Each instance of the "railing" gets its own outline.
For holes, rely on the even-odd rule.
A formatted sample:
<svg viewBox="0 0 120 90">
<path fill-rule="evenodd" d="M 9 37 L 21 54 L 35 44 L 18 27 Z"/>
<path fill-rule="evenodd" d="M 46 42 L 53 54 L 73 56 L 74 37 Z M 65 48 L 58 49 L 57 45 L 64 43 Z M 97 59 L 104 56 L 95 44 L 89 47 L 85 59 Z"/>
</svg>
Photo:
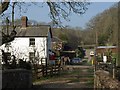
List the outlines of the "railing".
<svg viewBox="0 0 120 90">
<path fill-rule="evenodd" d="M 46 65 L 48 66 L 42 65 L 34 65 L 33 74 L 33 78 L 35 79 L 39 79 L 39 78 L 48 76 L 59 75 L 61 70 L 61 66 L 59 65 Z"/>
<path fill-rule="evenodd" d="M 98 71 L 96 70 L 101 70 L 108 71 L 112 76 L 113 74 L 113 78 L 115 78 L 116 74 L 116 69 L 117 71 L 116 66 L 116 58 L 113 58 L 111 62 L 105 62 L 107 63 L 101 62 L 97 62 L 99 61 L 103 61 L 101 60 L 96 61 L 95 70 Z"/>
<path fill-rule="evenodd" d="M 96 70 L 101 70 L 110 71 L 108 72 L 112 73 L 113 65 L 110 63 L 98 62 L 96 66 Z"/>
<path fill-rule="evenodd" d="M 104 89 L 111 89 L 109 90 L 113 89 L 118 90 L 120 87 L 120 83 L 118 77 L 119 79 L 118 75 L 119 77 L 119 71 L 117 66 L 116 68 L 116 59 L 114 58 L 110 61 L 112 62 L 105 62 L 107 63 L 101 62 L 96 62 L 95 67 L 95 76 L 94 80 L 95 78 L 94 82 L 94 86 L 96 89 L 94 90 L 101 89 L 101 90 Z M 101 61 L 103 60 L 99 60 L 97 61 Z"/>
<path fill-rule="evenodd" d="M 116 79 L 114 79 L 112 78 L 110 73 L 106 71 L 102 70 L 98 70 L 95 72 L 94 85 L 95 90 L 107 90 L 105 89 L 109 90 L 113 90 L 111 89 L 115 90 L 119 90 L 120 86 L 120 82 Z"/>
<path fill-rule="evenodd" d="M 117 66 L 115 70 L 116 70 L 116 77 L 120 82 L 120 66 Z"/>
</svg>

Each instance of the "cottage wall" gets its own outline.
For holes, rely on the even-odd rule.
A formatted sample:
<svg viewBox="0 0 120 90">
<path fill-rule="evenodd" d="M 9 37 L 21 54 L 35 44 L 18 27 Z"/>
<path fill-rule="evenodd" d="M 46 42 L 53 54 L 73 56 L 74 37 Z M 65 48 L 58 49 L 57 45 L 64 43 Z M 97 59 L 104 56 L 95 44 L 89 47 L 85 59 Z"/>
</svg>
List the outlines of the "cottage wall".
<svg viewBox="0 0 120 90">
<path fill-rule="evenodd" d="M 10 42 L 9 50 L 4 46 L 6 45 L 2 45 L 1 49 L 2 49 L 6 52 L 11 52 L 11 55 L 15 55 L 17 59 L 23 59 L 27 61 L 29 61 L 29 52 L 35 52 L 35 57 L 37 57 L 40 61 L 42 57 L 43 58 L 47 58 L 48 54 L 47 37 L 35 37 L 35 46 L 29 46 L 29 37 L 16 37 L 14 41 Z M 48 44 L 50 41 L 49 39 L 49 41 Z M 44 60 L 43 63 L 45 62 Z"/>
</svg>

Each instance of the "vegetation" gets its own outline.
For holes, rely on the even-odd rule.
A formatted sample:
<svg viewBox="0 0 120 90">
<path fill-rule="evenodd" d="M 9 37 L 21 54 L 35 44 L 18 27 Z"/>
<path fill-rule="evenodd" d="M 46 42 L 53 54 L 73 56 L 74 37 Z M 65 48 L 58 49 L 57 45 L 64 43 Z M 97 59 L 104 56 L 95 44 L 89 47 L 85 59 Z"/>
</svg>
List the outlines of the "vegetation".
<svg viewBox="0 0 120 90">
<path fill-rule="evenodd" d="M 52 20 L 53 24 L 60 25 L 61 23 L 61 21 L 62 19 L 69 20 L 68 18 L 71 13 L 80 14 L 78 15 L 84 14 L 87 9 L 87 7 L 90 3 L 85 1 L 81 2 L 65 2 L 67 1 L 61 2 L 52 2 L 52 0 L 48 0 L 47 2 L 43 2 L 43 4 L 48 6 L 49 11 L 49 15 L 51 16 L 49 16 Z M 12 4 L 10 0 L 5 0 L 3 3 L 1 0 L 2 4 L 1 3 L 0 7 L 2 7 L 2 11 L 1 9 L 0 14 L 3 14 L 4 12 L 5 11 L 10 7 L 12 6 L 13 9 L 13 7 L 15 8 L 17 7 L 21 10 L 19 11 L 23 11 L 24 10 L 24 6 L 28 4 L 28 3 L 24 2 L 13 2 Z M 32 2 L 28 5 L 34 4 L 35 6 L 39 6 L 40 3 L 36 2 L 38 3 L 34 2 Z M 27 8 L 28 10 L 28 7 Z M 38 11 L 39 13 L 39 10 Z"/>
<path fill-rule="evenodd" d="M 81 43 L 81 37 L 82 39 L 81 34 L 81 29 L 77 30 L 73 28 L 61 28 L 63 29 L 59 28 L 53 28 L 52 31 L 53 35 L 61 39 L 65 44 L 73 49 L 76 49 L 77 48 L 80 43 L 81 45 L 80 41 Z M 74 34 L 73 35 L 73 33 L 74 33 Z"/>
<path fill-rule="evenodd" d="M 117 30 L 118 26 L 117 22 L 118 12 L 117 4 L 115 4 L 115 5 L 101 13 L 92 18 L 87 24 L 86 28 L 84 31 L 83 29 L 78 27 L 74 28 L 73 28 L 69 26 L 65 26 L 67 27 L 60 29 L 62 28 L 54 28 L 53 31 L 53 35 L 57 36 L 59 38 L 65 42 L 71 47 L 74 49 L 76 49 L 79 44 L 80 46 L 82 41 L 85 45 L 89 45 L 93 44 L 98 43 L 98 45 L 116 45 L 117 43 Z M 83 14 L 84 14 L 87 9 L 87 5 L 89 5 L 89 3 L 83 2 L 79 3 L 67 2 L 62 2 L 58 3 L 56 2 L 52 2 L 48 1 L 50 2 L 46 2 L 50 10 L 50 16 L 53 21 L 52 23 L 49 23 L 51 25 L 55 24 L 59 24 L 59 26 L 62 19 L 68 20 L 66 19 L 69 17 L 70 13 Z M 20 3 L 15 3 L 15 8 L 17 7 L 21 7 L 21 8 L 26 5 L 26 3 L 22 3 L 18 2 Z M 33 20 L 29 22 L 29 24 L 33 24 L 34 22 L 34 25 L 44 24 L 48 24 L 48 23 L 39 23 Z M 19 25 L 20 20 L 16 20 L 15 23 L 15 27 L 18 23 Z M 6 7 L 10 7 L 9 3 L 6 3 Z M 37 5 L 39 5 L 36 3 L 31 3 Z M 2 14 L 4 12 L 3 10 Z M 97 43 L 96 41 L 97 38 Z M 5 10 L 7 10 L 6 8 Z M 5 41 L 4 39 L 3 41 Z M 6 38 L 6 35 L 5 36 Z M 84 37 L 85 36 L 87 37 Z"/>
<path fill-rule="evenodd" d="M 82 47 L 78 47 L 78 49 L 76 49 L 76 55 L 77 53 L 76 57 L 83 58 L 84 58 L 85 54 L 85 51 Z"/>
<path fill-rule="evenodd" d="M 50 18 L 52 19 L 52 23 L 53 25 L 62 26 L 61 23 L 62 23 L 61 21 L 62 19 L 66 20 L 70 20 L 68 18 L 71 13 L 80 14 L 78 15 L 84 14 L 87 9 L 87 5 L 91 4 L 87 2 L 53 2 L 50 0 L 46 2 L 43 3 L 46 4 L 47 4 L 49 11 Z M 12 21 L 13 30 L 12 33 L 9 35 L 7 35 L 2 32 L 3 36 L 3 41 L 5 41 L 1 43 L 3 44 L 13 40 L 16 34 L 15 30 L 14 19 L 14 12 L 15 12 L 14 10 L 17 6 L 20 10 L 20 12 L 24 10 L 24 6 L 27 5 L 25 2 L 12 2 L 9 0 L 4 0 L 6 1 L 1 1 L 0 8 L 0 15 L 3 16 L 5 15 L 4 11 L 5 11 L 10 7 L 12 7 L 12 13 L 11 11 Z M 31 2 L 31 4 L 35 4 L 36 6 L 40 4 L 40 3 Z M 66 39 L 63 35 L 62 37 Z M 12 34 L 12 38 L 11 36 Z M 28 10 L 28 7 L 27 8 Z M 39 13 L 39 10 L 38 11 Z"/>
<path fill-rule="evenodd" d="M 53 35 L 61 39 L 63 42 L 74 50 L 79 46 L 77 45 L 89 45 L 96 44 L 96 43 L 101 46 L 106 45 L 117 45 L 118 35 L 118 10 L 117 3 L 110 8 L 97 15 L 90 20 L 87 24 L 86 29 L 78 28 L 79 27 L 73 28 L 69 26 L 64 27 L 66 28 L 53 28 L 52 31 Z M 73 3 L 60 3 L 58 4 L 62 4 L 60 5 L 57 4 L 59 3 L 55 3 L 51 2 L 47 2 L 48 7 L 49 5 L 51 15 L 54 22 L 54 20 L 58 20 L 57 18 L 59 17 L 61 11 L 59 12 L 57 12 L 58 9 L 62 10 L 61 6 L 62 5 L 64 4 L 64 5 L 69 7 L 69 5 L 74 4 L 75 7 L 76 7 L 75 5 L 80 5 L 80 2 L 79 4 Z M 10 37 L 11 36 L 13 35 L 12 39 L 9 40 L 9 36 L 4 35 L 4 32 L 3 35 L 3 40 L 4 42 L 2 44 L 5 42 L 7 42 L 13 40 L 16 33 L 11 33 Z M 28 22 L 31 25 L 33 25 L 34 22 L 34 25 L 47 24 L 45 23 L 39 23 L 35 21 L 32 20 Z M 20 20 L 15 20 L 15 26 L 20 25 Z M 73 10 L 73 8 L 68 8 L 71 9 L 71 12 L 78 13 L 76 9 L 74 8 L 76 11 Z M 22 7 L 21 3 L 17 3 L 16 5 L 20 4 L 21 8 Z M 4 39 L 8 37 L 8 41 L 7 39 Z M 81 7 L 85 5 L 83 3 L 83 5 Z M 64 15 L 65 13 L 63 9 Z M 79 14 L 83 14 L 81 13 L 79 12 Z M 66 17 L 68 17 L 67 14 Z M 53 24 L 52 22 L 51 26 Z M 67 7 L 66 9 L 68 9 Z M 57 15 L 58 13 L 59 15 Z M 66 19 L 65 17 L 64 19 Z M 3 30 L 5 30 L 4 28 Z"/>
<path fill-rule="evenodd" d="M 78 45 L 82 45 L 82 41 L 84 45 L 89 45 L 96 44 L 96 43 L 101 46 L 108 45 L 117 45 L 118 39 L 118 8 L 116 3 L 115 5 L 114 5 L 110 8 L 106 10 L 101 13 L 100 13 L 91 19 L 87 24 L 86 29 L 82 30 L 84 29 L 80 28 L 75 27 L 77 28 L 67 27 L 63 29 L 57 28 L 56 27 L 53 31 L 53 35 L 55 35 L 64 41 L 65 41 L 72 47 L 77 48 Z"/>
<path fill-rule="evenodd" d="M 97 15 L 93 18 L 91 19 L 87 25 L 86 33 L 87 32 L 91 32 L 87 34 L 89 35 L 86 35 L 86 38 L 87 40 L 84 42 L 86 43 L 92 42 L 90 43 L 97 43 L 95 42 L 98 37 L 98 39 L 98 45 L 117 45 L 117 42 L 118 38 L 117 40 L 118 34 L 118 8 L 116 3 L 115 5 L 101 13 Z M 98 36 L 96 39 L 96 33 L 97 35 Z M 89 38 L 89 40 L 88 40 L 87 38 Z M 86 42 L 86 41 L 90 41 L 88 42 Z"/>
<path fill-rule="evenodd" d="M 0 14 L 2 14 L 6 9 L 7 11 L 7 9 L 9 6 L 9 0 L 3 0 L 5 1 L 1 3 L 0 6 Z"/>
<path fill-rule="evenodd" d="M 13 55 L 12 55 L 10 61 L 9 59 L 7 59 L 11 57 L 7 57 L 9 56 L 8 55 L 7 56 L 3 50 L 2 51 L 2 60 L 4 63 L 2 66 L 3 71 L 5 69 L 17 69 L 17 68 L 31 70 L 32 68 L 32 64 L 29 62 L 24 61 L 21 59 L 19 59 L 19 63 L 17 65 L 17 60 L 15 56 Z"/>
<path fill-rule="evenodd" d="M 77 27 L 73 28 L 69 26 L 67 26 L 64 28 L 53 28 L 52 31 L 53 35 L 59 38 L 65 43 L 67 43 L 68 46 L 72 47 L 72 49 L 75 49 L 79 46 L 77 45 L 82 45 L 81 41 L 82 42 L 84 43 L 84 45 L 89 45 L 94 44 L 96 43 L 96 39 L 99 39 L 97 40 L 98 45 L 117 45 L 117 39 L 118 41 L 117 37 L 118 35 L 117 29 L 118 27 L 117 20 L 118 22 L 117 17 L 118 13 L 117 15 L 118 8 L 117 10 L 117 4 L 115 4 L 115 5 L 101 13 L 97 15 L 89 21 L 85 30 L 81 29 L 83 28 Z M 30 25 L 34 25 L 32 24 L 36 25 L 47 24 L 49 23 L 46 23 L 42 22 L 44 23 L 37 22 L 33 20 L 31 20 L 27 23 Z M 20 25 L 20 21 L 21 22 L 18 18 L 16 21 L 15 19 L 15 26 Z M 96 34 L 97 32 L 97 36 L 96 38 Z M 52 25 L 51 23 L 48 24 Z"/>
</svg>

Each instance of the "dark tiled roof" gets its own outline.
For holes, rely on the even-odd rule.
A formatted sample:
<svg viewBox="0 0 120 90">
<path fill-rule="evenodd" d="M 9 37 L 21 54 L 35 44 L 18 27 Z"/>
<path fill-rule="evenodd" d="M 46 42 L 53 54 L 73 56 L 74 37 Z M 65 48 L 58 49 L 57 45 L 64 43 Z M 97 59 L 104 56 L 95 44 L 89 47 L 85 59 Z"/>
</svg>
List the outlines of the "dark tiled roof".
<svg viewBox="0 0 120 90">
<path fill-rule="evenodd" d="M 50 26 L 46 26 L 48 25 L 44 26 L 30 26 L 26 28 L 17 27 L 15 30 L 17 33 L 16 37 L 17 36 L 21 36 L 19 37 L 24 36 L 48 36 L 48 34 L 49 30 L 51 34 Z"/>
</svg>

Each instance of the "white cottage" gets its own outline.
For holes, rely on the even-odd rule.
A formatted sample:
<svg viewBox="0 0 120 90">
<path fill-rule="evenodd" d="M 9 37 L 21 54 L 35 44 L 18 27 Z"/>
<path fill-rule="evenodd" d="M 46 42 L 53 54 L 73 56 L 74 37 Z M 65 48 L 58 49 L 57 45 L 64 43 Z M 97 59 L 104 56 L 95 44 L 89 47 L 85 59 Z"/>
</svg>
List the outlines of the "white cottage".
<svg viewBox="0 0 120 90">
<path fill-rule="evenodd" d="M 36 63 L 36 62 L 40 64 L 43 63 L 45 64 L 46 60 L 48 61 L 49 59 L 49 50 L 51 50 L 51 41 L 52 35 L 50 26 L 46 25 L 34 26 L 28 26 L 27 23 L 28 20 L 26 16 L 23 16 L 22 19 L 22 26 L 20 27 L 18 27 L 14 30 L 16 30 L 17 34 L 14 40 L 11 42 L 7 44 L 3 44 L 1 47 L 1 49 L 5 51 L 8 56 L 11 55 L 15 55 L 17 59 L 22 59 L 27 61 L 31 60 L 29 61 L 34 62 Z"/>
</svg>

